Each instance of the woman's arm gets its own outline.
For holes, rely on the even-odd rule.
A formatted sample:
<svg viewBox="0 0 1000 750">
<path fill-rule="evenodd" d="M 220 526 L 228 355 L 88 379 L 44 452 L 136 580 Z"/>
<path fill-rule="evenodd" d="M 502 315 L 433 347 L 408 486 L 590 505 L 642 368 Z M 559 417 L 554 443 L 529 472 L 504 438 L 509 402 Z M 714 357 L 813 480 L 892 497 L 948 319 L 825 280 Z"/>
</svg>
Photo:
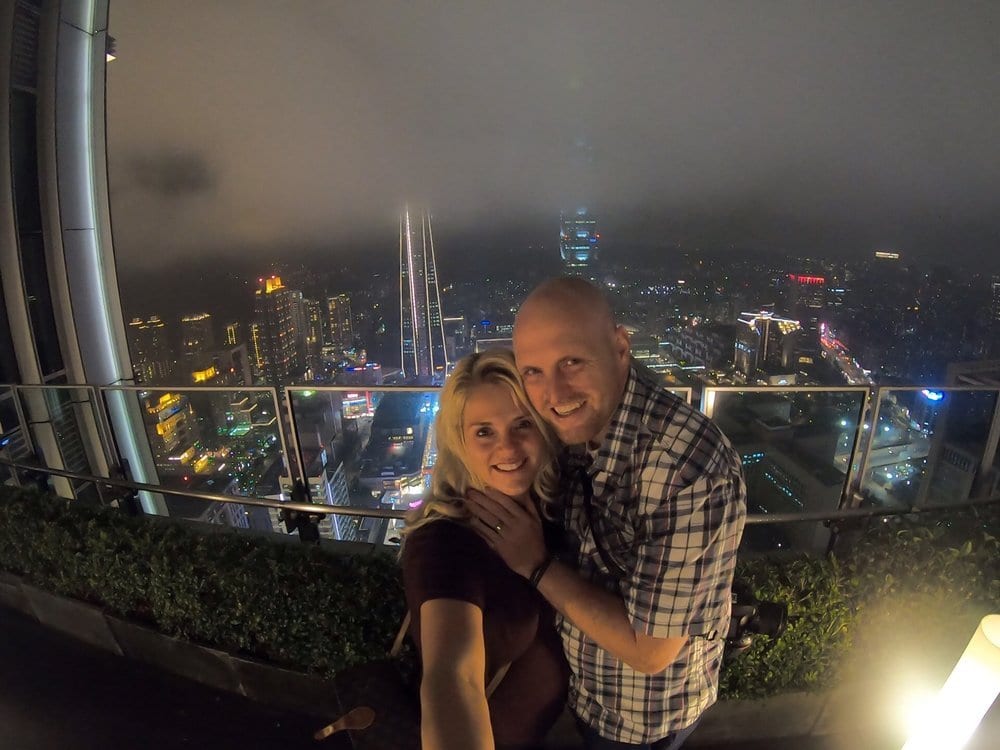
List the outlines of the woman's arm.
<svg viewBox="0 0 1000 750">
<path fill-rule="evenodd" d="M 421 733 L 423 750 L 493 750 L 494 744 L 485 690 L 485 645 L 483 632 L 482 609 L 470 603 L 452 599 L 432 599 L 422 603 L 420 609 L 421 648 L 423 674 L 420 692 L 422 716 Z"/>
</svg>

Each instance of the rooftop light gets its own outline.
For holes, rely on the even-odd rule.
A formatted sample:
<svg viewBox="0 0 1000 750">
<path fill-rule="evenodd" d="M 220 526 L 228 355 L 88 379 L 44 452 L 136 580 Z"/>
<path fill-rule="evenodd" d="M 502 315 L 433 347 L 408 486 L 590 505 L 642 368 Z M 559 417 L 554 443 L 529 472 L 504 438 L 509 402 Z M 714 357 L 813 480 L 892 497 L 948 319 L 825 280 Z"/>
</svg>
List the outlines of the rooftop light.
<svg viewBox="0 0 1000 750">
<path fill-rule="evenodd" d="M 939 693 L 920 713 L 912 728 L 910 737 L 902 750 L 959 750 L 965 746 L 1000 692 L 1000 614 L 992 614 L 983 618 L 964 652 Z"/>
</svg>

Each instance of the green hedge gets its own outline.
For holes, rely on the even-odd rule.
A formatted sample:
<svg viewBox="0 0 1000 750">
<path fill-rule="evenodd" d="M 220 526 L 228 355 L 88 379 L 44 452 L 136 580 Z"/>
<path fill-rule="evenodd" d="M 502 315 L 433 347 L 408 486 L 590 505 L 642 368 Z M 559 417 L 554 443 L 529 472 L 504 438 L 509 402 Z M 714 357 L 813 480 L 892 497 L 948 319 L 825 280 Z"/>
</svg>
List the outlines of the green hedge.
<svg viewBox="0 0 1000 750">
<path fill-rule="evenodd" d="M 164 633 L 324 675 L 372 657 L 381 644 L 390 644 L 403 613 L 402 587 L 396 563 L 390 555 L 340 556 L 313 545 L 279 543 L 240 533 L 206 534 L 185 525 L 129 517 L 113 510 L 101 510 L 49 496 L 5 487 L 0 492 L 0 570 L 20 575 L 42 588 L 103 606 L 112 613 L 155 626 Z"/>
<path fill-rule="evenodd" d="M 185 525 L 136 518 L 6 486 L 0 490 L 0 569 L 23 576 L 39 587 L 100 605 L 113 613 L 153 625 L 165 633 L 322 675 L 385 654 L 403 613 L 403 595 L 397 566 L 391 555 L 376 553 L 360 556 L 333 554 L 323 547 L 283 543 L 233 532 L 208 534 Z M 906 631 L 912 639 L 951 637 L 962 647 L 982 614 L 1000 610 L 998 514 L 995 507 L 988 513 L 951 513 L 874 523 L 843 559 L 754 559 L 741 562 L 738 574 L 759 598 L 789 603 L 790 625 L 777 641 L 758 636 L 750 650 L 725 665 L 721 689 L 727 697 L 755 697 L 828 685 L 853 659 L 865 663 L 880 647 L 886 613 L 896 620 L 905 615 Z"/>
<path fill-rule="evenodd" d="M 937 668 L 922 670 L 935 680 L 948 672 L 983 616 L 1000 610 L 1000 505 L 957 511 L 941 511 L 865 521 L 867 526 L 837 559 L 751 559 L 738 564 L 738 577 L 750 582 L 758 598 L 786 602 L 789 606 L 789 625 L 784 635 L 775 640 L 758 636 L 750 650 L 725 666 L 720 690 L 729 697 L 761 697 L 791 690 L 816 689 L 833 684 L 836 679 L 888 679 L 903 664 Z"/>
</svg>

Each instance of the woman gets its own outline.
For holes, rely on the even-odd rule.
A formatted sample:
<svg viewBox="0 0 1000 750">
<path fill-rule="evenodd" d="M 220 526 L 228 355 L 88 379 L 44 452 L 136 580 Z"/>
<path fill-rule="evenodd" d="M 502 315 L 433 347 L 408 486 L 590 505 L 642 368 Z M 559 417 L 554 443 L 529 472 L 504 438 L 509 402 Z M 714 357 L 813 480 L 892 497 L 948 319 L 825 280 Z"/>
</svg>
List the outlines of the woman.
<svg viewBox="0 0 1000 750">
<path fill-rule="evenodd" d="M 412 620 L 411 633 L 422 656 L 421 733 L 424 750 L 479 750 L 497 747 L 530 747 L 540 742 L 564 706 L 568 672 L 549 607 L 525 579 L 512 572 L 469 526 L 473 521 L 462 505 L 467 488 L 495 487 L 539 514 L 555 489 L 555 438 L 527 402 L 511 352 L 495 350 L 461 359 L 442 390 L 436 424 L 437 456 L 430 495 L 409 518 L 402 554 L 404 585 Z M 485 694 L 488 682 L 508 663 L 510 667 L 489 700 Z"/>
</svg>

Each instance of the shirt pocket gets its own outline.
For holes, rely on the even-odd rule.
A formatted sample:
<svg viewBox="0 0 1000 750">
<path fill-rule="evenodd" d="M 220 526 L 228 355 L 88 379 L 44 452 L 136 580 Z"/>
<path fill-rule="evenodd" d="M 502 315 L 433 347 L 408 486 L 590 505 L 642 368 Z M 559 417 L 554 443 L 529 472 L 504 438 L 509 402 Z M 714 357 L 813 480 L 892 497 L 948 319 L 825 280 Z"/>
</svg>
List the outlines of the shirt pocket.
<svg viewBox="0 0 1000 750">
<path fill-rule="evenodd" d="M 632 515 L 628 506 L 628 492 L 616 491 L 608 503 L 594 503 L 591 531 L 591 560 L 603 570 L 607 568 L 598 549 L 598 540 L 612 563 L 618 570 L 614 569 L 607 571 L 618 579 L 623 571 L 626 576 L 630 576 L 636 565 L 636 552 L 635 545 L 636 535 Z"/>
</svg>

